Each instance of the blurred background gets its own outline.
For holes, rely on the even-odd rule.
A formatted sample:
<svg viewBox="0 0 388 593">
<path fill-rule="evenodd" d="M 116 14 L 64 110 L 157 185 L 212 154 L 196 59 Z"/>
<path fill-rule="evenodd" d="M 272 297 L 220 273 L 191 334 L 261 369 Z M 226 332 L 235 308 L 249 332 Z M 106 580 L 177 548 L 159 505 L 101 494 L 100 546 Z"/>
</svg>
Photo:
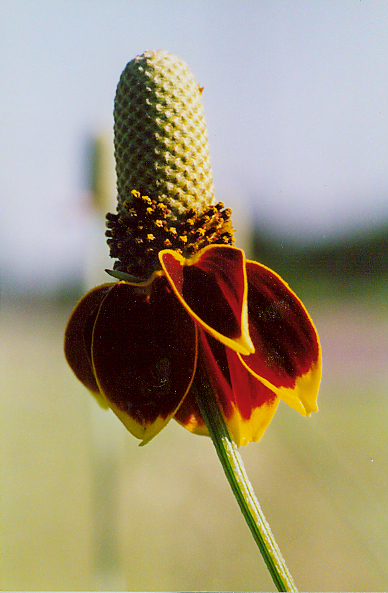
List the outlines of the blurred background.
<svg viewBox="0 0 388 593">
<path fill-rule="evenodd" d="M 12 590 L 253 591 L 274 589 L 229 489 L 209 439 L 193 436 L 172 422 L 148 447 L 141 448 L 111 413 L 100 410 L 66 365 L 62 352 L 63 331 L 72 307 L 85 290 L 105 280 L 103 268 L 110 266 L 104 236 L 104 213 L 115 208 L 114 169 L 112 161 L 113 98 L 120 74 L 129 60 L 148 49 L 166 49 L 187 61 L 203 91 L 217 199 L 232 207 L 238 247 L 281 274 L 304 301 L 321 335 L 324 363 L 319 413 L 306 420 L 282 404 L 261 442 L 241 450 L 254 488 L 300 591 L 386 591 L 388 587 L 388 534 L 387 357 L 388 335 L 387 282 L 388 260 L 388 6 L 385 0 L 297 1 L 126 1 L 122 0 L 44 1 L 2 0 L 0 7 L 0 44 L 2 57 L 0 170 L 1 394 L 2 589 Z"/>
</svg>

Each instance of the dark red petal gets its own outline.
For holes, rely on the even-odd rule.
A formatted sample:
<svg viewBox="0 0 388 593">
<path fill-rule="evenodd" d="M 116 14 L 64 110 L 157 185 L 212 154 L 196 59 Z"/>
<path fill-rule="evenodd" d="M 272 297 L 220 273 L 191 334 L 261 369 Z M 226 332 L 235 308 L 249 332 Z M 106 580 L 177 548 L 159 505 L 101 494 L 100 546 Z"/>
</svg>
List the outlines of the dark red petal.
<svg viewBox="0 0 388 593">
<path fill-rule="evenodd" d="M 177 252 L 170 250 L 160 252 L 159 257 L 164 271 L 173 290 L 183 306 L 194 320 L 210 334 L 227 346 L 239 352 L 246 354 L 253 352 L 253 346 L 249 335 L 247 315 L 247 287 L 244 252 L 231 246 L 212 245 L 205 248 L 191 259 L 187 260 Z"/>
<path fill-rule="evenodd" d="M 258 377 L 262 378 L 265 384 L 276 389 L 276 393 L 289 404 L 304 415 L 317 410 L 316 401 L 321 373 L 321 354 L 318 335 L 311 319 L 302 303 L 291 289 L 275 272 L 255 262 L 248 261 L 246 265 L 248 282 L 248 306 L 249 330 L 256 351 L 248 356 L 240 356 L 243 363 Z"/>
<path fill-rule="evenodd" d="M 271 420 L 279 402 L 278 396 L 250 373 L 241 362 L 237 353 L 222 344 L 211 336 L 200 330 L 199 353 L 198 366 L 202 368 L 204 372 L 197 372 L 192 388 L 176 414 L 174 418 L 190 431 L 200 434 L 207 434 L 207 430 L 197 404 L 194 391 L 203 387 L 199 384 L 201 374 L 207 378 L 214 394 L 222 408 L 227 425 L 232 438 L 238 446 L 259 440 Z"/>
<path fill-rule="evenodd" d="M 189 388 L 195 371 L 196 359 L 196 329 L 194 323 L 174 295 L 165 278 L 160 276 L 147 286 L 143 287 L 120 282 L 112 289 L 100 308 L 94 327 L 92 348 L 93 364 L 99 386 L 115 412 L 132 434 L 146 442 L 161 430 L 174 414 Z"/>
<path fill-rule="evenodd" d="M 78 303 L 73 310 L 70 317 L 65 331 L 64 350 L 67 361 L 77 377 L 94 395 L 100 394 L 98 386 L 93 371 L 91 357 L 91 346 L 93 326 L 101 303 L 114 284 L 108 283 L 97 287 L 88 292 Z M 98 401 L 103 404 L 104 400 L 97 397 Z"/>
<path fill-rule="evenodd" d="M 184 399 L 181 405 L 175 414 L 174 419 L 185 428 L 191 432 L 201 435 L 209 435 L 207 428 L 198 406 L 195 393 L 192 387 Z"/>
</svg>

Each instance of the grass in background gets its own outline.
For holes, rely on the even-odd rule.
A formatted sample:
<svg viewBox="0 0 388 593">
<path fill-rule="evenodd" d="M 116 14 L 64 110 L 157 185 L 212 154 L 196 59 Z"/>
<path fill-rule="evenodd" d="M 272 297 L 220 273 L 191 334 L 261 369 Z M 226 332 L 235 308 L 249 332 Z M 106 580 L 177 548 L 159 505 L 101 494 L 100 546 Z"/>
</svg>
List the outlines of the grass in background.
<svg viewBox="0 0 388 593">
<path fill-rule="evenodd" d="M 110 412 L 100 411 L 67 367 L 62 354 L 62 335 L 71 304 L 4 302 L 1 315 L 2 439 L 2 589 L 15 590 L 271 590 L 273 586 L 228 487 L 210 440 L 189 434 L 173 422 L 150 444 L 141 449 Z M 323 351 L 323 380 L 319 400 L 320 412 L 307 420 L 282 404 L 261 442 L 241 450 L 246 468 L 265 513 L 300 590 L 364 590 L 383 591 L 388 589 L 387 497 L 388 457 L 386 422 L 388 409 L 387 384 L 388 309 L 384 306 L 385 283 L 359 291 L 341 291 L 340 285 L 328 290 L 323 300 L 324 285 L 318 281 L 301 283 L 288 281 L 305 301 L 321 336 Z"/>
</svg>

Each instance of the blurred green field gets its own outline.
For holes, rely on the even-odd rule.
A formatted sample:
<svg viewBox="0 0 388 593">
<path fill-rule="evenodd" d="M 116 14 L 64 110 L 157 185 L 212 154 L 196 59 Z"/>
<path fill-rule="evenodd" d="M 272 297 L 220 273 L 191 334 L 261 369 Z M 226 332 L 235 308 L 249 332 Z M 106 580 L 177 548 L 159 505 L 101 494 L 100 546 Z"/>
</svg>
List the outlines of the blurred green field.
<svg viewBox="0 0 388 593">
<path fill-rule="evenodd" d="M 71 306 L 50 302 L 3 302 L 1 313 L 1 392 L 2 590 L 16 590 L 245 591 L 275 590 L 224 478 L 210 440 L 190 434 L 173 422 L 150 444 L 141 449 L 111 413 L 100 410 L 67 367 L 62 354 L 62 334 Z M 261 442 L 241 450 L 251 481 L 300 591 L 388 591 L 388 444 L 387 427 L 388 411 L 387 384 L 388 310 L 372 291 L 359 296 L 305 300 L 321 335 L 325 370 L 319 400 L 320 412 L 307 420 L 282 404 Z"/>
</svg>

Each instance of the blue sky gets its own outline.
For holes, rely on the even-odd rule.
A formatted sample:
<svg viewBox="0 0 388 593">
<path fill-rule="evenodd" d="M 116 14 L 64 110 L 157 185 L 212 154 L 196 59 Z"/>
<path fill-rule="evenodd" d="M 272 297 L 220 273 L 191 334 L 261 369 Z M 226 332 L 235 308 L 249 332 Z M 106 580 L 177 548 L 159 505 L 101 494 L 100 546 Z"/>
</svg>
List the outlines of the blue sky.
<svg viewBox="0 0 388 593">
<path fill-rule="evenodd" d="M 388 216 L 388 4 L 386 0 L 266 1 L 177 0 L 151 1 L 96 0 L 40 1 L 2 0 L 0 9 L 1 85 L 1 144 L 0 148 L 1 250 L 0 264 L 5 280 L 14 281 L 20 286 L 51 285 L 81 271 L 90 236 L 91 216 L 85 206 L 86 174 L 84 169 L 86 140 L 97 133 L 111 130 L 114 94 L 119 77 L 128 60 L 147 49 L 166 49 L 186 60 L 204 91 L 203 95 L 217 197 L 233 208 L 235 225 L 257 218 L 261 225 L 292 238 L 313 241 L 331 237 L 336 232 L 381 224 Z"/>
</svg>

